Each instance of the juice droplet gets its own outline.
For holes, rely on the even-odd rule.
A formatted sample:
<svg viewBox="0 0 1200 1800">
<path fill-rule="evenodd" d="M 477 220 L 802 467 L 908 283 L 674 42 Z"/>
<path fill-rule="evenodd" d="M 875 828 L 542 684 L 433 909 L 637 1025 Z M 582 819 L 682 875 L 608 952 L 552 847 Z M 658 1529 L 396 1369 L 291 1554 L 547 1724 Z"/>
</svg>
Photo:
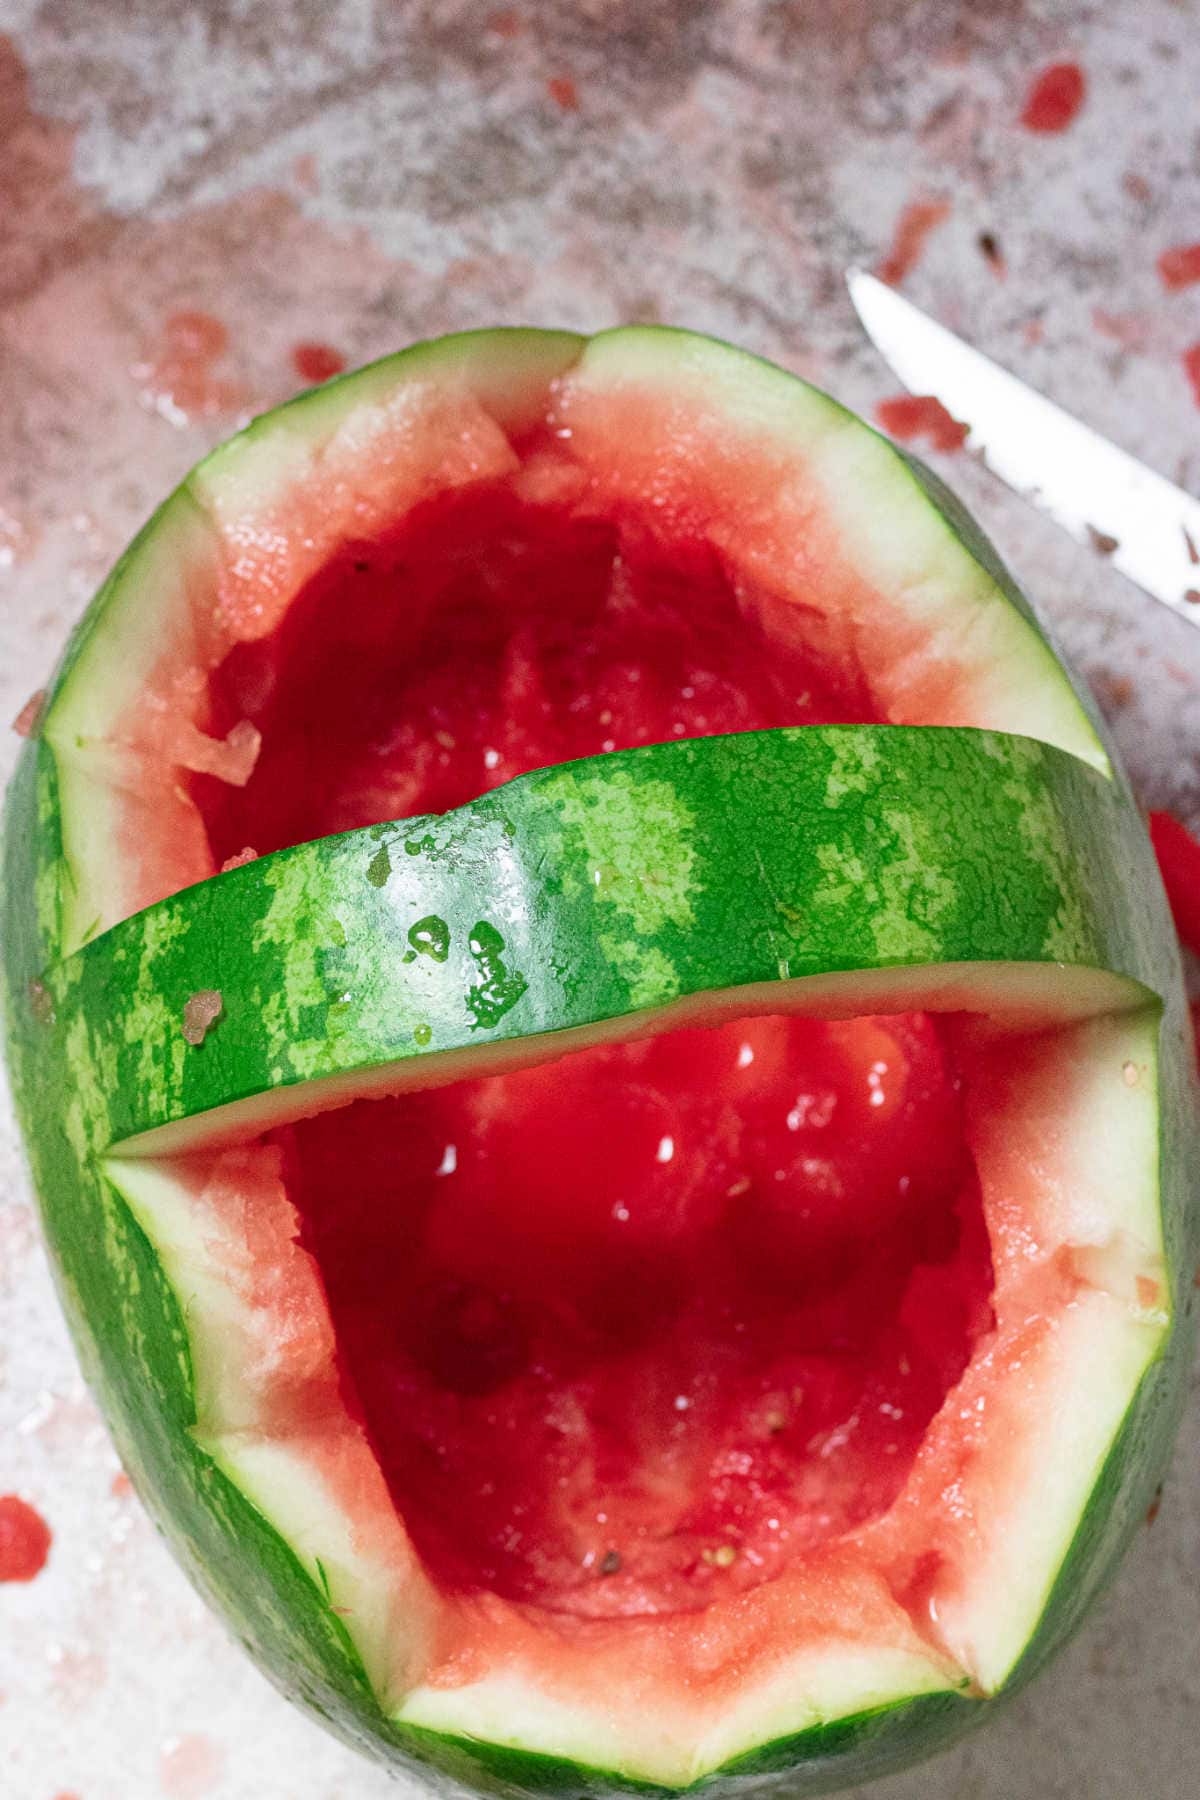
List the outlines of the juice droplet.
<svg viewBox="0 0 1200 1800">
<path fill-rule="evenodd" d="M 546 89 L 549 96 L 563 112 L 577 112 L 581 106 L 576 82 L 570 76 L 555 76 L 546 81 Z"/>
<path fill-rule="evenodd" d="M 1030 89 L 1019 122 L 1028 130 L 1041 134 L 1053 134 L 1065 130 L 1079 113 L 1086 96 L 1086 81 L 1082 69 L 1073 61 L 1051 64 L 1037 76 Z"/>
<path fill-rule="evenodd" d="M 12 1494 L 0 1496 L 0 1581 L 29 1582 L 40 1573 L 48 1558 L 52 1537 L 50 1528 L 35 1509 L 17 1496 Z"/>
<path fill-rule="evenodd" d="M 305 381 L 312 384 L 322 383 L 343 372 L 346 366 L 346 358 L 330 345 L 313 341 L 305 341 L 295 345 L 291 352 L 292 365 L 298 375 Z"/>
<path fill-rule="evenodd" d="M 25 703 L 13 721 L 12 728 L 18 736 L 29 737 L 35 734 L 46 697 L 45 688 L 35 691 Z"/>
</svg>

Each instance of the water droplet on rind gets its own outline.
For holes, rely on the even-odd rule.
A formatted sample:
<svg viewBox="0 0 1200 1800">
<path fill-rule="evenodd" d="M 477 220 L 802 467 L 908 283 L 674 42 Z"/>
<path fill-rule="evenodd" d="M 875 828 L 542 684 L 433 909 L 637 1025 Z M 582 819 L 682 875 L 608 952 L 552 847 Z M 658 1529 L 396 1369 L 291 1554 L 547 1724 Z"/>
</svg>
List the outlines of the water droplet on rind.
<svg viewBox="0 0 1200 1800">
<path fill-rule="evenodd" d="M 427 1046 L 432 1040 L 432 1027 L 427 1023 L 422 1022 L 415 1026 L 413 1033 L 414 1041 L 421 1047 Z"/>
<path fill-rule="evenodd" d="M 436 915 L 427 915 L 413 924 L 408 933 L 408 941 L 414 952 L 431 958 L 435 961 L 441 963 L 446 961 L 449 953 L 451 938 L 449 926 L 445 920 Z"/>
<path fill-rule="evenodd" d="M 496 928 L 486 921 L 479 921 L 472 927 L 469 938 L 469 948 L 472 956 L 478 960 L 490 956 L 499 956 L 505 948 L 505 940 Z"/>
<path fill-rule="evenodd" d="M 472 1029 L 494 1027 L 525 993 L 528 983 L 519 971 L 509 971 L 503 956 L 506 940 L 490 922 L 480 920 L 471 929 L 468 942 L 469 951 L 478 968 L 482 980 L 468 991 L 464 999 L 472 1018 Z"/>
</svg>

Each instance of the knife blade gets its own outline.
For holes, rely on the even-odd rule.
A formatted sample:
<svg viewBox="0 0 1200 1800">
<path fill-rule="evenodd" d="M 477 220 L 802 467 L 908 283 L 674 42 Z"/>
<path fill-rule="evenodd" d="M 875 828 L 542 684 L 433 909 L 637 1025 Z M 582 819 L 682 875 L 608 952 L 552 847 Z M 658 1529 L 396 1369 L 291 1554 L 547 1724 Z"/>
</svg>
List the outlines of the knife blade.
<svg viewBox="0 0 1200 1800">
<path fill-rule="evenodd" d="M 895 290 L 862 270 L 851 270 L 846 277 L 850 296 L 867 335 L 907 389 L 916 394 L 935 396 L 968 431 L 966 443 L 996 476 L 1046 513 L 1079 542 L 1103 549 L 1110 563 L 1154 598 L 1200 625 L 1200 502 L 1037 392 L 925 314 Z"/>
</svg>

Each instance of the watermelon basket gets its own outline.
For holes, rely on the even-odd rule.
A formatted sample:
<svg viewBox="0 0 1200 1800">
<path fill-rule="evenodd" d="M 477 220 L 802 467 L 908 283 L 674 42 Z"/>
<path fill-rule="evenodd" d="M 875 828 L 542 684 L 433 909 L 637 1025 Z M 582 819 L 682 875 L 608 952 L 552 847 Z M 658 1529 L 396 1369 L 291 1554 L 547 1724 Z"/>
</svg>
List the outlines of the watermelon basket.
<svg viewBox="0 0 1200 1800">
<path fill-rule="evenodd" d="M 918 1759 L 991 1716 L 1064 1642 L 1114 1568 L 1161 1478 L 1184 1395 L 1196 1249 L 1194 1067 L 1176 943 L 1145 828 L 1102 726 L 992 549 L 935 477 L 810 386 L 728 346 L 677 330 L 483 331 L 422 345 L 299 397 L 213 452 L 166 501 L 118 563 L 69 645 L 11 786 L 6 813 L 3 948 L 10 1071 L 65 1312 L 130 1476 L 191 1576 L 275 1683 L 350 1741 L 383 1760 L 483 1792 L 835 1791 Z"/>
</svg>

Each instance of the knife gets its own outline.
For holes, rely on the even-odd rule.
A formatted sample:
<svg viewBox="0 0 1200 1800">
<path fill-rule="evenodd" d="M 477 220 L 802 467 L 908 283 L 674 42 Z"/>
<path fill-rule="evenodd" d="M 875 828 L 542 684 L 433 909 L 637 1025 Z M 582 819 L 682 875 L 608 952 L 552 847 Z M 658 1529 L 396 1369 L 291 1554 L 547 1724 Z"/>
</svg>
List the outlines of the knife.
<svg viewBox="0 0 1200 1800">
<path fill-rule="evenodd" d="M 935 396 L 968 431 L 966 443 L 995 475 L 1047 514 L 1080 542 L 1101 549 L 1116 568 L 1150 595 L 1200 625 L 1200 502 L 1029 387 L 926 315 L 894 289 L 860 269 L 846 275 L 851 299 L 869 337 L 904 385 L 915 394 Z"/>
</svg>

